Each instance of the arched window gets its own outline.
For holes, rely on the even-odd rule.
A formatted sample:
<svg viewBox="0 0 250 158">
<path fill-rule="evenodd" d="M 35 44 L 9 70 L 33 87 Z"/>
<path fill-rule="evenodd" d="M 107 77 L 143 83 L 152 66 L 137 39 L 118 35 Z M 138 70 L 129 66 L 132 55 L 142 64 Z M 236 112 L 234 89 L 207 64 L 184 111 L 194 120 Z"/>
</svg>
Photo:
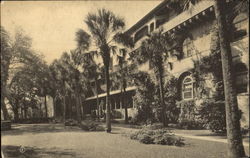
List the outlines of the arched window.
<svg viewBox="0 0 250 158">
<path fill-rule="evenodd" d="M 193 86 L 193 80 L 191 76 L 187 76 L 183 79 L 182 86 L 182 99 L 184 100 L 193 99 L 193 91 L 194 93 Z"/>
<path fill-rule="evenodd" d="M 193 43 L 191 39 L 189 37 L 185 39 L 183 43 L 183 49 L 184 57 L 189 57 L 193 55 L 194 49 Z"/>
</svg>

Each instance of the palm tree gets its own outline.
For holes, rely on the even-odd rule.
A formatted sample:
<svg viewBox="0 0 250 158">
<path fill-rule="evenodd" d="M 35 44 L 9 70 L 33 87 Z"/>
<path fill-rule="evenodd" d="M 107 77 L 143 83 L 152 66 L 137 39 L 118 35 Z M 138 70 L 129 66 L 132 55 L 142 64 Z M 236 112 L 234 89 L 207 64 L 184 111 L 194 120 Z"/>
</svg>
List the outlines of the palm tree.
<svg viewBox="0 0 250 158">
<path fill-rule="evenodd" d="M 232 61 L 232 56 L 230 44 L 229 38 L 230 40 L 226 18 L 227 14 L 225 11 L 226 11 L 226 7 L 227 5 L 226 0 L 214 0 L 215 2 L 215 13 L 217 21 L 219 33 L 220 46 L 222 65 L 224 85 L 225 100 L 226 112 L 227 131 L 228 147 L 228 157 L 233 158 L 244 157 L 245 155 L 244 148 L 242 143 L 242 139 L 240 127 L 240 119 L 238 107 L 237 98 L 235 87 L 233 80 Z M 178 0 L 172 0 L 176 2 L 177 2 L 182 6 L 187 6 L 191 4 L 194 4 L 202 0 L 184 0 L 186 1 Z"/>
<path fill-rule="evenodd" d="M 108 133 L 111 132 L 111 127 L 110 114 L 111 112 L 109 100 L 110 90 L 110 79 L 109 75 L 110 63 L 110 59 L 111 53 L 116 43 L 122 43 L 127 45 L 131 44 L 132 40 L 128 40 L 131 38 L 125 38 L 126 35 L 122 34 L 125 24 L 123 19 L 117 16 L 113 13 L 105 9 L 99 9 L 97 13 L 98 14 L 90 13 L 88 14 L 85 21 L 88 27 L 96 46 L 97 46 L 99 50 L 98 51 L 102 58 L 105 68 L 106 91 L 107 95 L 106 96 L 106 130 Z"/>
<path fill-rule="evenodd" d="M 72 78 L 71 83 L 72 81 L 72 88 L 74 92 L 73 91 L 76 101 L 76 106 L 77 118 L 79 125 L 81 122 L 81 96 L 82 92 L 86 91 L 86 81 L 84 76 L 84 72 L 81 72 L 80 69 L 82 66 L 82 65 L 84 62 L 83 54 L 76 50 L 72 50 L 70 56 L 70 63 L 68 66 L 70 67 L 70 71 Z"/>
<path fill-rule="evenodd" d="M 50 66 L 50 70 L 53 77 L 53 81 L 55 81 L 50 84 L 52 84 L 51 86 L 54 90 L 55 88 L 54 94 L 52 94 L 55 98 L 56 99 L 62 100 L 63 107 L 63 119 L 65 120 L 66 115 L 66 111 L 64 109 L 66 109 L 66 92 L 65 88 L 66 82 L 65 76 L 64 78 L 62 75 L 65 71 L 64 71 L 62 66 L 61 63 L 60 58 L 58 61 L 57 59 L 53 61 Z"/>
<path fill-rule="evenodd" d="M 149 38 L 148 38 L 143 41 L 142 42 L 139 53 L 140 62 L 145 62 L 149 61 L 149 63 L 153 65 L 154 70 L 156 77 L 157 78 L 160 92 L 160 101 L 162 109 L 162 122 L 164 126 L 168 126 L 168 123 L 166 115 L 166 106 L 164 100 L 164 58 L 169 56 L 167 55 L 169 54 L 165 54 L 168 50 L 170 46 L 168 39 L 168 37 L 164 34 L 162 29 L 157 30 L 159 31 L 153 33 L 149 35 Z"/>
<path fill-rule="evenodd" d="M 122 105 L 120 106 L 124 107 L 125 115 L 125 122 L 127 125 L 128 121 L 128 113 L 127 104 L 124 103 L 125 99 L 125 96 L 127 84 L 128 74 L 129 76 L 128 71 L 128 67 L 127 63 L 128 64 L 126 60 L 127 54 L 127 49 L 125 48 L 121 49 L 118 51 L 120 52 L 117 56 L 118 63 L 119 69 L 119 70 L 120 71 L 116 72 L 118 80 L 119 80 L 120 84 L 122 100 Z"/>
<path fill-rule="evenodd" d="M 56 77 L 58 81 L 60 81 L 61 88 L 60 90 L 62 98 L 63 104 L 63 120 L 65 123 L 66 119 L 66 103 L 67 87 L 68 87 L 67 80 L 67 70 L 66 70 L 64 61 L 68 59 L 66 59 L 68 55 L 65 51 L 59 60 L 55 60 L 53 63 L 53 64 L 55 68 L 56 73 L 57 71 L 57 75 Z"/>
<path fill-rule="evenodd" d="M 231 158 L 241 157 L 245 156 L 245 153 L 244 148 L 242 142 L 241 130 L 240 125 L 240 117 L 238 108 L 237 97 L 234 82 L 233 84 L 232 57 L 231 48 L 228 33 L 226 18 L 226 13 L 224 12 L 226 4 L 226 0 L 216 0 L 215 3 L 215 13 L 217 20 L 219 32 L 220 42 L 220 47 L 222 63 L 222 64 L 224 87 L 225 98 L 226 110 L 227 133 L 229 152 L 228 155 Z"/>
<path fill-rule="evenodd" d="M 100 65 L 98 64 L 94 61 L 94 57 L 96 54 L 96 52 L 89 52 L 85 54 L 84 53 L 83 67 L 86 78 L 88 78 L 89 82 L 88 83 L 90 87 L 92 83 L 94 80 L 95 85 L 94 90 L 94 92 L 96 96 L 96 101 L 97 113 L 97 117 L 99 121 L 100 117 L 100 111 L 99 102 L 99 98 L 98 94 L 99 84 L 98 80 L 100 75 Z"/>
<path fill-rule="evenodd" d="M 95 92 L 97 100 L 96 99 L 97 115 L 98 121 L 100 118 L 99 104 L 98 89 L 98 85 L 99 71 L 100 70 L 99 67 L 100 65 L 95 63 L 94 57 L 98 55 L 96 51 L 86 52 L 89 48 L 90 44 L 90 37 L 84 30 L 80 29 L 76 32 L 76 39 L 75 39 L 77 43 L 77 50 L 82 56 L 82 67 L 84 70 L 84 74 L 89 80 L 89 84 L 90 86 L 92 82 L 94 79 L 95 85 Z"/>
</svg>

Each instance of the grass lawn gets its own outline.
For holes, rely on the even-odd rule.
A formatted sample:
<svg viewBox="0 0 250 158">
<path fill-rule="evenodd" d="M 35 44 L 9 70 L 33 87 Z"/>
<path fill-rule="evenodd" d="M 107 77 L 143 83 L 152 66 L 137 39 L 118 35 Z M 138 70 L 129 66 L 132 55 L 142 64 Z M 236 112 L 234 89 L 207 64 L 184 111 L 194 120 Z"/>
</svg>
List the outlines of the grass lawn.
<svg viewBox="0 0 250 158">
<path fill-rule="evenodd" d="M 2 149 L 6 157 L 23 157 L 38 158 L 36 157 L 49 158 L 59 157 L 68 158 L 118 158 L 181 158 L 226 158 L 227 144 L 218 142 L 206 141 L 202 140 L 185 138 L 185 146 L 181 147 L 156 145 L 148 145 L 142 144 L 134 140 L 130 140 L 126 135 L 134 131 L 134 129 L 118 127 L 114 127 L 112 135 L 104 132 L 84 132 L 76 128 L 65 128 L 59 124 L 43 124 L 39 125 L 16 125 L 12 131 L 5 131 L 1 133 L 2 141 Z M 20 150 L 20 146 L 24 146 L 24 150 Z"/>
</svg>

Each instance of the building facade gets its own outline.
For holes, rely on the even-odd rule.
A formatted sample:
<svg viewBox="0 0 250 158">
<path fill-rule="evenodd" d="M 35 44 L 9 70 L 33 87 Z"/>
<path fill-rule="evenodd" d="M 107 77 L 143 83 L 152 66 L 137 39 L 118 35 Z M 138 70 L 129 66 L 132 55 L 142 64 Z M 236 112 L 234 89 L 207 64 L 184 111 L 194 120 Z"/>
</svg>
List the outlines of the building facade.
<svg viewBox="0 0 250 158">
<path fill-rule="evenodd" d="M 194 77 L 191 70 L 194 69 L 194 61 L 198 61 L 203 57 L 211 54 L 211 45 L 214 41 L 213 36 L 213 29 L 215 26 L 216 21 L 214 11 L 214 1 L 202 1 L 193 6 L 192 10 L 188 10 L 179 12 L 170 8 L 167 0 L 162 2 L 148 13 L 134 25 L 125 32 L 132 37 L 136 46 L 129 51 L 136 51 L 140 46 L 142 41 L 148 37 L 147 35 L 162 27 L 165 34 L 178 33 L 182 34 L 182 38 L 178 47 L 172 49 L 170 54 L 179 54 L 170 56 L 166 62 L 165 61 L 166 70 L 177 78 L 179 83 L 180 100 L 191 100 L 196 98 L 199 93 L 197 90 Z M 249 59 L 249 48 L 248 44 L 249 38 L 249 31 L 248 27 L 249 23 L 248 15 L 244 13 L 240 13 L 232 18 L 233 26 L 235 30 L 231 41 L 231 45 L 233 57 L 233 63 L 235 70 L 235 82 L 237 89 L 237 95 L 239 107 L 243 112 L 242 121 L 243 126 L 249 126 L 249 85 L 248 81 Z M 83 104 L 83 108 L 87 114 L 95 113 L 97 109 L 97 101 L 102 115 L 105 111 L 105 101 L 106 97 L 104 81 L 100 80 L 98 88 L 93 88 Z M 110 101 L 113 115 L 117 118 L 124 118 L 124 107 L 121 106 L 121 90 L 115 88 L 110 91 Z M 136 88 L 132 83 L 127 85 L 125 102 L 128 108 L 128 117 L 134 117 L 137 111 L 136 110 L 133 103 L 133 96 L 135 93 Z M 211 93 L 215 91 L 212 80 L 213 77 L 208 74 L 205 81 L 206 84 Z M 138 70 L 154 73 L 149 63 L 138 65 Z M 115 64 L 110 72 L 115 74 Z"/>
</svg>

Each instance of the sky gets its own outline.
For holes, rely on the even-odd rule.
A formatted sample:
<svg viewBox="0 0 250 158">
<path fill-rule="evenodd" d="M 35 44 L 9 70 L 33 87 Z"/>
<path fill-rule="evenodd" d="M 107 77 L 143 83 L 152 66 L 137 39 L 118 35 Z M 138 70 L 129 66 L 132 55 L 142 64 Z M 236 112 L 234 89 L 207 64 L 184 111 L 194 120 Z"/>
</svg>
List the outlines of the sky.
<svg viewBox="0 0 250 158">
<path fill-rule="evenodd" d="M 43 54 L 47 63 L 51 63 L 54 59 L 59 58 L 62 53 L 76 48 L 75 33 L 79 28 L 87 31 L 87 27 L 84 22 L 84 19 L 89 12 L 95 13 L 99 8 L 105 8 L 124 18 L 126 25 L 126 29 L 130 28 L 133 25 L 162 1 L 152 0 L 152 1 L 9 1 L 1 2 L 1 25 L 13 36 L 17 28 L 22 28 L 26 34 L 32 38 L 33 42 L 33 49 Z"/>
</svg>

